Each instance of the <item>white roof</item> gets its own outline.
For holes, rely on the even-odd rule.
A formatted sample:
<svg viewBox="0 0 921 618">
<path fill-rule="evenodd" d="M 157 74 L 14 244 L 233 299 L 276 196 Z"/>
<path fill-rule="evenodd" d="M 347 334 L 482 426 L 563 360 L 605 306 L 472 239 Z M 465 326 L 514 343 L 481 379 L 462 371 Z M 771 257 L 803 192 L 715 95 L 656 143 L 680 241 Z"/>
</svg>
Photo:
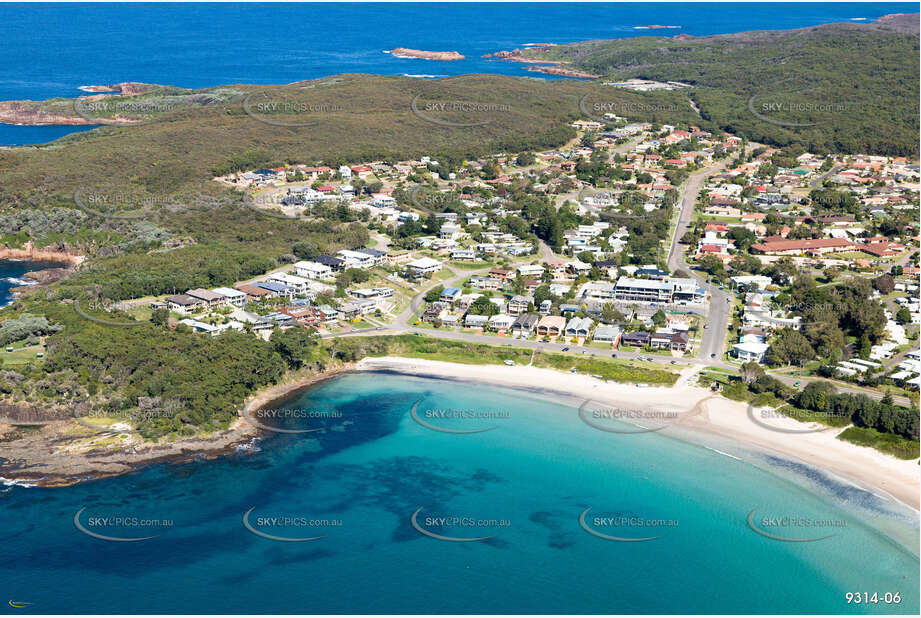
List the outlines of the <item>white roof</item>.
<svg viewBox="0 0 921 618">
<path fill-rule="evenodd" d="M 315 262 L 311 261 L 300 261 L 294 264 L 294 266 L 297 269 L 317 271 L 327 271 L 332 269 L 329 266 Z"/>
<path fill-rule="evenodd" d="M 738 343 L 733 346 L 734 350 L 741 351 L 750 354 L 762 355 L 769 349 L 769 345 L 765 343 L 747 342 L 742 343 Z"/>
<path fill-rule="evenodd" d="M 237 298 L 247 296 L 243 292 L 231 288 L 223 287 L 219 287 L 212 290 L 212 291 L 228 298 Z"/>
<path fill-rule="evenodd" d="M 441 265 L 440 261 L 427 257 L 423 257 L 416 260 L 412 261 L 407 264 L 410 267 L 423 269 Z"/>
<path fill-rule="evenodd" d="M 301 277 L 284 273 L 276 273 L 269 276 L 269 279 L 288 284 L 300 286 L 305 285 L 309 282 L 309 280 Z"/>
</svg>

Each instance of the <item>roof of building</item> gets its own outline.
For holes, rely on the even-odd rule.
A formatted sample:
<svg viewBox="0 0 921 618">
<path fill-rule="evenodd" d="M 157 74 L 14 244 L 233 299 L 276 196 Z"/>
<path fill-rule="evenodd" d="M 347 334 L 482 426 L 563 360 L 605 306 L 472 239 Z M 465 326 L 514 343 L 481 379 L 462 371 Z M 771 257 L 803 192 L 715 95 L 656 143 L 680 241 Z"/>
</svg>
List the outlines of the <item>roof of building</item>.
<svg viewBox="0 0 921 618">
<path fill-rule="evenodd" d="M 199 288 L 187 290 L 186 295 L 209 302 L 217 300 L 223 300 L 224 297 L 220 294 L 212 291 Z"/>
<path fill-rule="evenodd" d="M 854 243 L 844 239 L 832 238 L 819 238 L 821 239 L 777 240 L 772 240 L 752 245 L 751 248 L 757 251 L 768 252 L 799 250 L 803 251 L 810 250 L 832 248 L 840 248 L 853 247 Z"/>
<path fill-rule="evenodd" d="M 200 303 L 201 299 L 190 296 L 186 294 L 181 294 L 168 297 L 165 300 L 169 303 L 180 305 L 195 305 Z"/>
</svg>

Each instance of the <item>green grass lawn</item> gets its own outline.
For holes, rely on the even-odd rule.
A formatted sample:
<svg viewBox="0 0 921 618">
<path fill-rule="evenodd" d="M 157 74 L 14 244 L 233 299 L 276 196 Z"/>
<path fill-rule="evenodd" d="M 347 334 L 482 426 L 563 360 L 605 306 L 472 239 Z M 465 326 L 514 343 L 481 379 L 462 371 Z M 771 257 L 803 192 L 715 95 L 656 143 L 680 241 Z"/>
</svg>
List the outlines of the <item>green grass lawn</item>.
<svg viewBox="0 0 921 618">
<path fill-rule="evenodd" d="M 0 358 L 3 366 L 20 365 L 24 365 L 31 362 L 37 364 L 43 363 L 43 359 L 37 358 L 37 354 L 44 353 L 44 346 L 41 345 L 27 346 L 22 345 L 23 342 L 16 342 L 20 344 L 18 347 L 14 344 L 4 347 L 2 352 L 0 352 Z M 6 352 L 6 347 L 12 347 L 15 349 L 11 352 Z"/>
</svg>

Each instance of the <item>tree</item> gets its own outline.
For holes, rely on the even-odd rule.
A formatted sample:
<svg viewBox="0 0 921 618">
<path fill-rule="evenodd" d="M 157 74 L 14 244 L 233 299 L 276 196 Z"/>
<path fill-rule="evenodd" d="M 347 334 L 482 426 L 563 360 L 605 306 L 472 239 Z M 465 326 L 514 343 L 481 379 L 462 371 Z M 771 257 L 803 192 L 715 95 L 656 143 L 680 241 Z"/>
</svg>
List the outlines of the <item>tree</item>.
<svg viewBox="0 0 921 618">
<path fill-rule="evenodd" d="M 745 254 L 737 254 L 730 260 L 729 264 L 734 270 L 756 274 L 761 270 L 761 262 L 756 257 Z"/>
<path fill-rule="evenodd" d="M 875 289 L 884 295 L 891 293 L 894 289 L 895 283 L 893 277 L 887 274 L 884 274 L 874 280 L 873 284 Z"/>
<path fill-rule="evenodd" d="M 703 255 L 698 261 L 698 263 L 702 269 L 720 280 L 724 280 L 727 275 L 724 264 L 721 259 L 714 255 Z"/>
<path fill-rule="evenodd" d="M 528 166 L 532 165 L 536 162 L 536 158 L 534 154 L 526 151 L 519 154 L 516 160 L 516 164 L 520 166 Z"/>
<path fill-rule="evenodd" d="M 665 325 L 667 320 L 666 316 L 663 310 L 660 309 L 654 313 L 652 317 L 652 321 L 657 327 L 661 327 Z"/>
<path fill-rule="evenodd" d="M 607 303 L 603 305 L 601 315 L 601 320 L 603 323 L 610 324 L 617 322 L 625 322 L 625 316 L 617 310 L 613 303 Z"/>
<path fill-rule="evenodd" d="M 169 313 L 168 309 L 164 308 L 160 308 L 152 310 L 150 322 L 154 324 L 160 326 L 166 326 L 168 322 L 169 317 Z"/>
<path fill-rule="evenodd" d="M 310 260 L 320 256 L 320 250 L 314 243 L 307 241 L 300 241 L 302 242 L 295 243 L 292 248 L 292 252 L 299 258 L 303 260 Z"/>
<path fill-rule="evenodd" d="M 424 297 L 425 301 L 431 303 L 439 300 L 440 296 L 444 289 L 444 285 L 439 285 L 426 292 Z"/>
<path fill-rule="evenodd" d="M 834 266 L 830 266 L 824 270 L 824 275 L 827 281 L 828 282 L 832 282 L 841 272 L 841 268 Z"/>
<path fill-rule="evenodd" d="M 802 365 L 815 357 L 815 352 L 806 337 L 798 331 L 790 328 L 784 328 L 779 330 L 768 351 L 768 359 L 771 364 L 782 365 Z"/>
<path fill-rule="evenodd" d="M 759 377 L 765 374 L 764 370 L 759 363 L 752 361 L 748 361 L 741 366 L 741 373 L 743 381 L 746 385 L 751 385 Z"/>
<path fill-rule="evenodd" d="M 500 311 L 499 307 L 490 301 L 485 295 L 481 295 L 469 307 L 468 312 L 475 315 L 490 316 L 498 314 Z"/>
<path fill-rule="evenodd" d="M 907 307 L 901 306 L 896 314 L 896 320 L 899 324 L 903 325 L 907 324 L 911 322 L 911 313 Z"/>
<path fill-rule="evenodd" d="M 274 330 L 270 337 L 269 342 L 275 350 L 288 365 L 294 369 L 298 369 L 313 359 L 313 355 L 317 348 L 316 335 L 314 331 L 302 328 L 290 328 L 283 331 L 279 329 Z"/>
</svg>

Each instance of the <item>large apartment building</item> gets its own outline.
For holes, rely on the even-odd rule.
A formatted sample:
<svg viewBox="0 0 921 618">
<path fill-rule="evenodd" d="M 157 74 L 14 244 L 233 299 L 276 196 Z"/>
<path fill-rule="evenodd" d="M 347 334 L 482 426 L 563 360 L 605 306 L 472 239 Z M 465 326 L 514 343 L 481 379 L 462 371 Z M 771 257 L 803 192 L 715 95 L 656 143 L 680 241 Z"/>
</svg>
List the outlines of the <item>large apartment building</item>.
<svg viewBox="0 0 921 618">
<path fill-rule="evenodd" d="M 691 302 L 701 302 L 705 294 L 704 290 L 700 289 L 696 281 L 691 278 L 672 278 L 664 280 L 646 279 L 640 279 L 629 277 L 620 277 L 614 287 L 614 298 L 619 301 L 662 303 Z"/>
</svg>

